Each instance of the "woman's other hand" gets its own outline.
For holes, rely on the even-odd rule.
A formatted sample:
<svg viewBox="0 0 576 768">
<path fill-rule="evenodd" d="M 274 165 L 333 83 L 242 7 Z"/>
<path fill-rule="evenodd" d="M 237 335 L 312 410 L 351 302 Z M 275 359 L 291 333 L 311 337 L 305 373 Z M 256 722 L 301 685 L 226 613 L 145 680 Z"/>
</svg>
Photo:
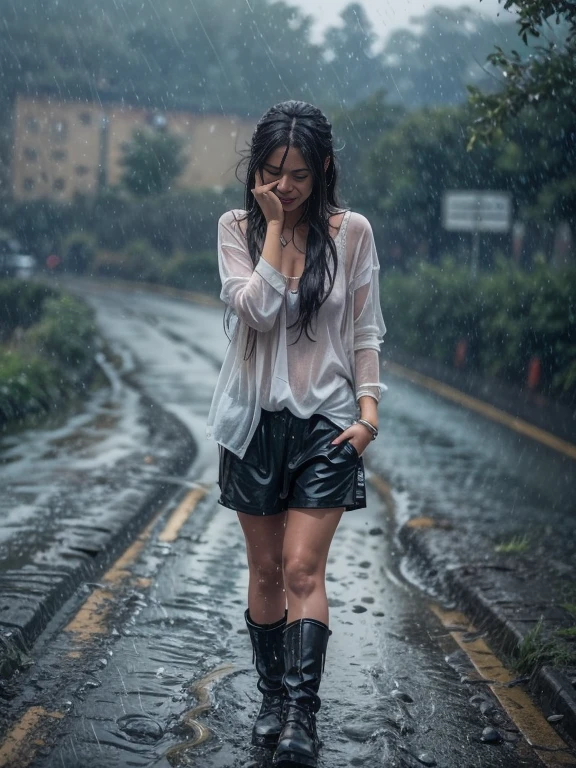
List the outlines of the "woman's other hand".
<svg viewBox="0 0 576 768">
<path fill-rule="evenodd" d="M 363 453 L 367 446 L 372 440 L 371 434 L 367 428 L 361 424 L 353 424 L 342 432 L 332 441 L 331 445 L 337 445 L 344 441 L 348 440 L 356 449 L 359 456 Z"/>
<path fill-rule="evenodd" d="M 268 184 L 264 184 L 260 172 L 256 171 L 256 187 L 251 190 L 266 219 L 267 224 L 274 223 L 282 227 L 284 223 L 284 210 L 281 202 L 273 190 L 279 184 L 280 178 Z"/>
</svg>

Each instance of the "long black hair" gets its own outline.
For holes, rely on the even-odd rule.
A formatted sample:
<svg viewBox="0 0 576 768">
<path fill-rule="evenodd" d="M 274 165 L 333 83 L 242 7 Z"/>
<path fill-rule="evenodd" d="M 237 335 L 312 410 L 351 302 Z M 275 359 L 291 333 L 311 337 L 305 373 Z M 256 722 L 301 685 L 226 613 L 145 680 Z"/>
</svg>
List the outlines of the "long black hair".
<svg viewBox="0 0 576 768">
<path fill-rule="evenodd" d="M 306 102 L 289 100 L 271 107 L 258 121 L 245 157 L 240 162 L 237 170 L 246 163 L 245 191 L 246 235 L 250 256 L 255 266 L 260 257 L 266 233 L 266 219 L 251 190 L 256 186 L 256 171 L 262 175 L 267 159 L 279 147 L 299 149 L 312 175 L 313 185 L 311 194 L 304 204 L 304 210 L 299 223 L 308 223 L 305 263 L 305 268 L 299 283 L 299 311 L 297 320 L 290 326 L 299 328 L 298 341 L 303 331 L 311 341 L 312 323 L 332 290 L 337 272 L 337 254 L 335 244 L 329 229 L 329 217 L 341 210 L 337 202 L 335 190 L 338 176 L 334 155 L 331 124 L 318 108 Z M 250 336 L 255 341 L 255 330 L 250 328 L 246 350 L 250 345 Z M 330 280 L 326 287 L 326 275 Z M 329 161 L 325 170 L 326 157 Z"/>
</svg>

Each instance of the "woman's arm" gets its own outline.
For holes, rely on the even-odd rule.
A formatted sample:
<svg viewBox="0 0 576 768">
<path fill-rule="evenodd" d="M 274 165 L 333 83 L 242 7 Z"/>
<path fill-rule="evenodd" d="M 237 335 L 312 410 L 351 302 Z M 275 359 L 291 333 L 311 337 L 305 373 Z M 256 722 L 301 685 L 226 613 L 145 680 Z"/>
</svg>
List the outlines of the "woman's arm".
<svg viewBox="0 0 576 768">
<path fill-rule="evenodd" d="M 242 321 L 255 330 L 263 332 L 271 330 L 282 305 L 288 280 L 280 273 L 281 246 L 277 227 L 273 224 L 268 226 L 262 254 L 255 268 L 249 254 L 246 239 L 233 212 L 228 212 L 220 218 L 218 229 L 218 259 L 222 288 L 220 295 L 221 300 L 228 304 Z"/>
<path fill-rule="evenodd" d="M 377 407 L 383 390 L 388 388 L 380 383 L 379 368 L 379 352 L 386 330 L 380 307 L 379 263 L 374 242 L 372 230 L 368 221 L 362 217 L 362 229 L 357 246 L 358 251 L 352 286 L 354 299 L 354 347 L 356 398 L 360 408 L 362 418 L 377 426 L 378 414 Z"/>
</svg>

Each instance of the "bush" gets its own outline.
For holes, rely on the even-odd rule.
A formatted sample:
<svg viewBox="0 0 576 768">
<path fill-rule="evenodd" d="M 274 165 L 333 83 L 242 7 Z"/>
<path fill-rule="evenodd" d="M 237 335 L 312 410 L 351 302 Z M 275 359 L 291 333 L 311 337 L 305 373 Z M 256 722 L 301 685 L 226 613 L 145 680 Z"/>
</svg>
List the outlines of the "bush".
<svg viewBox="0 0 576 768">
<path fill-rule="evenodd" d="M 78 274 L 83 274 L 90 270 L 95 256 L 96 248 L 96 240 L 94 236 L 81 230 L 72 232 L 64 238 L 61 244 L 61 251 L 63 255 L 63 265 L 65 270 Z"/>
<path fill-rule="evenodd" d="M 69 400 L 72 394 L 85 390 L 95 368 L 95 355 L 96 331 L 93 310 L 81 301 L 52 289 L 39 290 L 44 286 L 22 283 L 13 287 L 12 295 L 19 296 L 18 313 L 27 320 L 34 315 L 37 322 L 25 325 L 18 323 L 13 325 L 13 331 L 18 330 L 0 348 L 0 427 L 4 428 L 30 415 L 48 413 L 59 405 Z M 0 295 L 5 286 L 0 283 Z M 26 298 L 31 303 L 26 307 Z"/>
<path fill-rule="evenodd" d="M 27 345 L 32 353 L 42 356 L 46 360 L 54 361 L 60 368 L 67 370 L 71 376 L 74 372 L 81 373 L 92 363 L 95 352 L 94 348 L 95 322 L 93 310 L 72 296 L 64 295 L 57 298 L 48 299 L 45 303 L 43 316 L 40 322 L 29 330 L 25 337 Z"/>
<path fill-rule="evenodd" d="M 163 258 L 144 238 L 130 242 L 127 247 L 120 251 L 98 251 L 93 264 L 93 272 L 98 275 L 110 277 L 117 277 L 130 280 L 136 280 L 155 283 L 159 281 L 163 266 Z"/>
<path fill-rule="evenodd" d="M 56 296 L 58 292 L 51 287 L 35 283 L 29 283 L 16 279 L 1 279 L 0 284 L 0 342 L 8 338 L 16 328 L 26 329 L 38 321 L 42 314 L 45 301 Z"/>
<path fill-rule="evenodd" d="M 391 340 L 402 349 L 452 365 L 457 343 L 462 340 L 467 342 L 466 366 L 482 373 L 521 386 L 525 383 L 530 358 L 537 355 L 542 365 L 541 389 L 550 395 L 570 402 L 576 395 L 576 269 L 572 268 L 556 272 L 542 263 L 529 273 L 502 259 L 498 259 L 494 271 L 481 274 L 476 280 L 472 280 L 468 271 L 447 259 L 438 266 L 427 263 L 417 265 L 413 274 L 409 275 L 391 271 L 382 276 L 381 291 L 383 313 L 390 330 Z"/>
<path fill-rule="evenodd" d="M 221 285 L 219 276 L 217 255 L 215 251 L 204 251 L 199 253 L 189 253 L 179 252 L 162 266 L 161 282 L 181 289 L 205 293 L 219 296 Z"/>
</svg>

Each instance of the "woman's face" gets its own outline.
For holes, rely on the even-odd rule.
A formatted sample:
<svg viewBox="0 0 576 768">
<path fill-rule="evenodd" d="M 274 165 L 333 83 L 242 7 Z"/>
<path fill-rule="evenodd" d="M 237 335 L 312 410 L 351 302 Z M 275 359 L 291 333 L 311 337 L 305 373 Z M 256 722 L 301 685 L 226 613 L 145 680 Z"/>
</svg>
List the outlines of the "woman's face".
<svg viewBox="0 0 576 768">
<path fill-rule="evenodd" d="M 285 211 L 294 211 L 302 205 L 311 194 L 313 189 L 313 178 L 312 171 L 308 168 L 300 150 L 290 146 L 280 173 L 280 166 L 286 150 L 286 145 L 278 148 L 268 156 L 263 167 L 263 183 L 267 184 L 279 179 L 278 185 L 274 188 L 274 192 L 280 200 Z"/>
</svg>

